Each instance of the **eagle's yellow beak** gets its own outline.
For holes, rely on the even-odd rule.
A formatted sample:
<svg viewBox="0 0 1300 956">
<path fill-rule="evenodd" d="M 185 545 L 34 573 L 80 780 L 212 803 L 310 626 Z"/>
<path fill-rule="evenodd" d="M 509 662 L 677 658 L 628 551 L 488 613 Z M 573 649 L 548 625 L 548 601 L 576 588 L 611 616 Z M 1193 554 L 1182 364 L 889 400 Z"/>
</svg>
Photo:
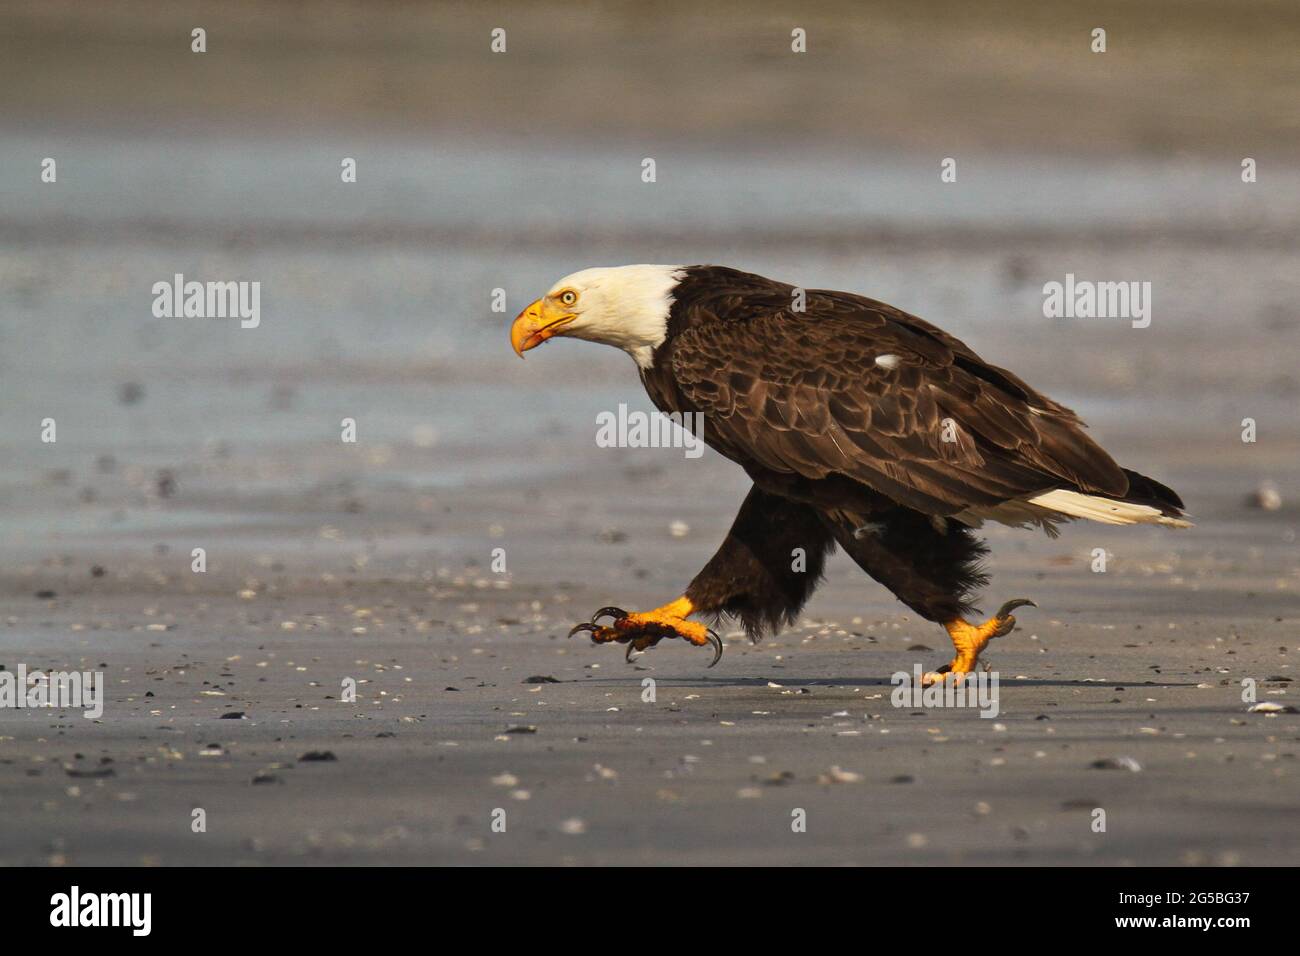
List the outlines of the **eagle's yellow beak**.
<svg viewBox="0 0 1300 956">
<path fill-rule="evenodd" d="M 576 318 L 576 314 L 562 311 L 558 306 L 546 297 L 533 302 L 517 316 L 511 327 L 511 342 L 515 352 L 522 358 L 524 352 L 537 346 L 560 332 L 563 327 Z"/>
</svg>

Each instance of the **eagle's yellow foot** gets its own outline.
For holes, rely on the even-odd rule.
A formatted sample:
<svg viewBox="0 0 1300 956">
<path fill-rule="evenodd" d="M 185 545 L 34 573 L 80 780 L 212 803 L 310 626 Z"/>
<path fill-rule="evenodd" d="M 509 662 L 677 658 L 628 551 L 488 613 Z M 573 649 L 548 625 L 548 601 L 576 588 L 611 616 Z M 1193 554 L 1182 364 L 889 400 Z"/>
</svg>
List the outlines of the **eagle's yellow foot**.
<svg viewBox="0 0 1300 956">
<path fill-rule="evenodd" d="M 589 623 L 577 624 L 569 633 L 570 637 L 579 632 L 589 632 L 594 643 L 618 642 L 628 644 L 626 658 L 630 661 L 633 651 L 644 651 L 666 637 L 681 638 L 696 646 L 712 645 L 715 657 L 709 666 L 714 666 L 721 657 L 723 648 L 721 641 L 715 632 L 707 626 L 685 619 L 694 609 L 692 602 L 683 597 L 659 608 L 646 612 L 627 612 L 617 607 L 605 607 L 596 612 Z M 611 626 L 603 626 L 595 623 L 603 617 L 613 617 Z"/>
<path fill-rule="evenodd" d="M 959 618 L 944 624 L 956 650 L 956 655 L 950 663 L 941 667 L 937 672 L 927 672 L 922 678 L 923 687 L 942 681 L 950 675 L 959 683 L 963 681 L 968 673 L 974 671 L 978 663 L 978 656 L 992 639 L 1006 635 L 1014 628 L 1016 620 L 1010 611 L 1023 606 L 1038 606 L 1028 599 L 1015 599 L 1005 603 L 994 616 L 981 624 L 973 625 Z"/>
</svg>

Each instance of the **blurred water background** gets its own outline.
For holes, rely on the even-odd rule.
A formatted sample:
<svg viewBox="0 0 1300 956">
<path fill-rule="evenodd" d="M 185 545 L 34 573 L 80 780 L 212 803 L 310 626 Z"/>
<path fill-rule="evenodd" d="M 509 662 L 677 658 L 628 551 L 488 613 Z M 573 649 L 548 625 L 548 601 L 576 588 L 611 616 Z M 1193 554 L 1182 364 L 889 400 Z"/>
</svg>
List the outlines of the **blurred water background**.
<svg viewBox="0 0 1300 956">
<path fill-rule="evenodd" d="M 493 4 L 6 3 L 0 10 L 0 519 L 9 543 L 35 545 L 53 535 L 147 529 L 155 522 L 291 521 L 302 494 L 347 503 L 366 491 L 539 486 L 575 472 L 668 462 L 664 451 L 617 458 L 593 446 L 595 413 L 623 402 L 648 408 L 626 356 L 582 343 L 554 343 L 520 363 L 507 347 L 508 320 L 559 276 L 586 266 L 644 261 L 730 264 L 802 285 L 859 291 L 931 319 L 1083 413 L 1108 443 L 1169 478 L 1246 486 L 1263 477 L 1288 481 L 1297 446 L 1300 138 L 1296 117 L 1300 12 L 1290 3 L 1211 4 L 1189 1 L 1136 4 L 831 4 L 795 15 L 779 5 Z M 246 331 L 233 319 L 153 318 L 151 286 L 179 272 L 188 279 L 261 281 L 262 324 Z M 1042 285 L 1066 277 L 1153 283 L 1152 327 L 1135 331 L 1124 319 L 1045 319 Z M 1246 415 L 1265 423 L 1260 451 L 1247 461 L 1236 438 Z M 342 418 L 358 420 L 360 450 L 339 444 Z M 1089 29 L 1107 27 L 1109 52 L 1089 53 Z M 791 27 L 808 29 L 809 53 L 789 52 Z M 191 27 L 207 29 L 208 53 L 189 52 Z M 41 419 L 58 421 L 58 444 L 38 442 Z M 40 161 L 57 158 L 58 183 L 40 182 Z M 340 182 L 341 158 L 357 159 L 358 182 Z M 492 28 L 507 29 L 507 53 L 489 51 Z M 942 158 L 957 159 L 957 182 L 940 182 Z M 1241 182 L 1245 156 L 1258 161 L 1259 182 Z M 656 159 L 657 183 L 641 182 L 642 158 Z M 507 313 L 490 311 L 493 289 L 506 290 Z"/>
</svg>

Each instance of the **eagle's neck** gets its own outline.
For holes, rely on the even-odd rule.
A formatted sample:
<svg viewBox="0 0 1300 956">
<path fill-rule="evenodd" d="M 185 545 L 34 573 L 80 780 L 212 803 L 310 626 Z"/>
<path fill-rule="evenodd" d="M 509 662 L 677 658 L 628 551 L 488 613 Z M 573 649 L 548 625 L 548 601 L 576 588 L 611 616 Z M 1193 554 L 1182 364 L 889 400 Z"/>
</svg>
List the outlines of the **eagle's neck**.
<svg viewBox="0 0 1300 956">
<path fill-rule="evenodd" d="M 655 349 L 668 337 L 669 314 L 674 303 L 674 293 L 683 275 L 683 267 L 674 265 L 652 265 L 646 264 L 589 270 L 576 275 L 591 292 L 591 299 L 595 304 L 586 312 L 580 327 L 576 324 L 570 335 L 618 347 L 630 355 L 642 370 L 653 366 Z"/>
</svg>

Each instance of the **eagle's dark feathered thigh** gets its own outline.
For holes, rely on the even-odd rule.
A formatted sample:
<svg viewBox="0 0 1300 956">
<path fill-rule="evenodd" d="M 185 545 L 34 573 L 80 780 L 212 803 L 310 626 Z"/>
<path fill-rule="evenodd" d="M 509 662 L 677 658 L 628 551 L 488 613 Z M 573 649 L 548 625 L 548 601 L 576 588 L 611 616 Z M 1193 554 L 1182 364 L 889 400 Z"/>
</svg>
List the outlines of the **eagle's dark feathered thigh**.
<svg viewBox="0 0 1300 956">
<path fill-rule="evenodd" d="M 969 528 L 954 522 L 947 522 L 942 530 L 930 517 L 905 508 L 895 507 L 880 512 L 863 526 L 838 515 L 823 516 L 840 546 L 868 575 L 887 588 L 902 602 L 926 620 L 943 623 L 955 620 L 976 610 L 970 600 L 972 593 L 984 587 L 989 581 L 978 565 L 989 551 Z"/>
<path fill-rule="evenodd" d="M 716 617 L 726 615 L 738 619 L 753 641 L 793 623 L 822 578 L 825 558 L 834 547 L 834 531 L 813 506 L 765 491 L 756 486 L 749 491 L 721 547 L 687 587 L 685 595 L 697 612 Z"/>
<path fill-rule="evenodd" d="M 752 487 L 723 543 L 685 591 L 697 613 L 737 618 L 753 641 L 793 623 L 822 578 L 825 559 L 837 543 L 864 571 L 927 621 L 948 622 L 973 610 L 969 596 L 988 582 L 978 565 L 988 551 L 967 527 L 951 522 L 941 531 L 930 517 L 898 506 L 882 507 L 864 520 L 844 511 L 819 509 L 813 505 Z"/>
</svg>

